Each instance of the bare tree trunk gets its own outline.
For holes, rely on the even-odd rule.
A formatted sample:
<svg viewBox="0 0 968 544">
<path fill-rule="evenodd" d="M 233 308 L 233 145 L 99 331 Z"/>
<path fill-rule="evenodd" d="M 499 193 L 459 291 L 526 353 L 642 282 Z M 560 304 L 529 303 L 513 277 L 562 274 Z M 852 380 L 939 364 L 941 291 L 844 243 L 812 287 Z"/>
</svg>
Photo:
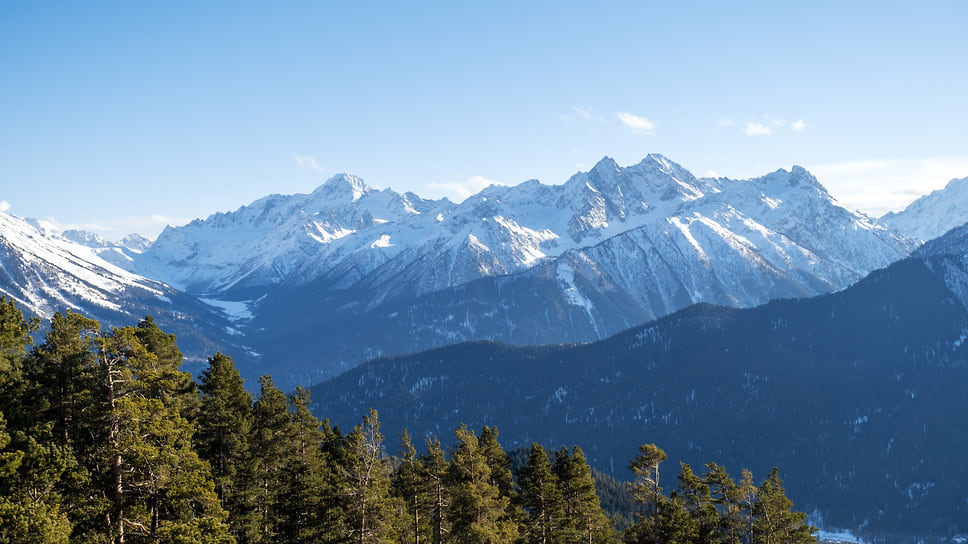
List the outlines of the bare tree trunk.
<svg viewBox="0 0 968 544">
<path fill-rule="evenodd" d="M 118 544 L 124 544 L 124 498 L 123 475 L 123 461 L 120 449 L 120 420 L 115 412 L 116 402 L 116 394 L 113 363 L 108 357 L 103 345 L 101 351 L 101 357 L 105 372 L 108 390 L 108 397 L 111 413 L 109 417 L 109 442 L 113 450 L 111 461 L 111 467 L 113 479 L 113 498 L 117 515 L 117 535 L 114 541 Z"/>
</svg>

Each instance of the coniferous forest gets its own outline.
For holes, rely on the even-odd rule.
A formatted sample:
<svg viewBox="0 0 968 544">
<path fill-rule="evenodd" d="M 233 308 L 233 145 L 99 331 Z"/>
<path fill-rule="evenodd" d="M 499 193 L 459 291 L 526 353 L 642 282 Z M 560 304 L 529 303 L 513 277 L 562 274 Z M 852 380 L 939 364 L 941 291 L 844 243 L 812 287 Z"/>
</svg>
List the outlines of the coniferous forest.
<svg viewBox="0 0 968 544">
<path fill-rule="evenodd" d="M 498 428 L 485 426 L 478 432 L 461 424 L 451 436 L 415 441 L 405 431 L 396 440 L 383 437 L 376 411 L 360 415 L 361 421 L 348 433 L 312 415 L 310 393 L 301 387 L 286 395 L 266 375 L 260 380 L 258 397 L 252 398 L 229 356 L 216 352 L 198 379 L 180 369 L 183 360 L 174 336 L 163 332 L 149 316 L 135 326 L 103 330 L 98 322 L 74 312 L 58 313 L 47 323 L 25 318 L 10 299 L 0 300 L 0 543 L 266 543 L 270 542 L 343 543 L 721 543 L 772 544 L 816 541 L 803 513 L 793 511 L 776 468 L 760 482 L 744 468 L 738 481 L 723 467 L 709 462 L 699 474 L 684 462 L 671 468 L 661 447 L 645 443 L 630 464 L 625 488 L 593 475 L 580 446 L 549 451 L 535 443 L 528 451 L 506 452 L 499 442 Z"/>
</svg>

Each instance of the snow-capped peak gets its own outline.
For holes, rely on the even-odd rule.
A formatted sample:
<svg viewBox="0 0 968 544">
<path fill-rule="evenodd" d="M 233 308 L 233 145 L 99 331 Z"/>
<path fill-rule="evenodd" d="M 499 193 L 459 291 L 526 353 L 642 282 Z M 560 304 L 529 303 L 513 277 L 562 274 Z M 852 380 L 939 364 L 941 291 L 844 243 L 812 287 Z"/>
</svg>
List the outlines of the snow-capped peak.
<svg viewBox="0 0 968 544">
<path fill-rule="evenodd" d="M 941 236 L 950 230 L 968 222 L 968 177 L 959 179 L 953 179 L 942 189 L 934 191 L 917 199 L 901 212 L 889 212 L 881 218 L 882 222 L 907 236 L 925 242 Z"/>
<path fill-rule="evenodd" d="M 605 156 L 599 160 L 593 168 L 589 172 L 590 175 L 602 178 L 608 178 L 620 172 L 621 168 L 613 158 Z"/>
<path fill-rule="evenodd" d="M 356 176 L 345 173 L 339 173 L 328 180 L 322 185 L 312 192 L 313 197 L 322 197 L 334 202 L 337 201 L 344 201 L 354 202 L 373 191 L 373 189 L 366 185 L 362 179 Z"/>
<path fill-rule="evenodd" d="M 834 210 L 832 200 L 816 179 L 801 167 L 778 171 L 750 181 L 697 179 L 689 171 L 660 154 L 650 154 L 637 164 L 623 168 L 612 158 L 605 156 L 589 171 L 577 173 L 562 185 L 544 185 L 535 180 L 512 186 L 491 186 L 460 203 L 424 200 L 413 194 L 401 195 L 389 189 L 374 191 L 357 176 L 339 173 L 308 195 L 271 195 L 234 211 L 164 232 L 133 269 L 192 292 L 218 293 L 226 290 L 308 282 L 325 275 L 343 289 L 369 275 L 371 282 L 416 282 L 417 293 L 446 288 L 487 275 L 502 275 L 523 271 L 537 264 L 638 229 L 659 229 L 665 237 L 670 223 L 686 228 L 747 233 L 731 239 L 737 248 L 755 237 L 767 237 L 770 245 L 778 247 L 796 243 L 809 252 L 836 255 L 848 249 L 832 249 L 826 236 L 809 236 L 800 224 L 809 220 L 866 227 L 840 207 Z M 886 264 L 891 256 L 899 256 L 894 240 L 865 241 L 873 246 L 851 250 L 877 255 L 856 269 Z M 832 258 L 840 268 L 854 257 Z M 432 260 L 434 271 L 423 271 Z"/>
</svg>

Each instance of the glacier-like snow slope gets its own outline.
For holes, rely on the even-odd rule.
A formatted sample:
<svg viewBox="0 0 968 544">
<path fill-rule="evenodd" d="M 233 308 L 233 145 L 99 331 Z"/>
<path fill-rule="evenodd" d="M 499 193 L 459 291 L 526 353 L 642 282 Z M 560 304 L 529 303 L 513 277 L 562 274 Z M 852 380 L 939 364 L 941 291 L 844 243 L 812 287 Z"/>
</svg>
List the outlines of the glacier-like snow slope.
<svg viewBox="0 0 968 544">
<path fill-rule="evenodd" d="M 73 232 L 59 233 L 45 225 L 0 212 L 0 294 L 10 297 L 24 313 L 48 319 L 56 312 L 71 310 L 99 320 L 103 327 L 134 325 L 150 314 L 164 330 L 178 334 L 180 348 L 185 351 L 189 362 L 198 362 L 220 350 L 243 351 L 236 343 L 224 340 L 230 336 L 229 322 L 220 311 L 157 281 L 129 272 L 104 259 L 104 252 L 120 256 L 123 249 L 133 256 L 145 241 L 130 237 L 120 244 L 107 243 L 83 233 Z"/>
<path fill-rule="evenodd" d="M 4 213 L 0 213 L 0 277 L 4 293 L 26 308 L 43 317 L 49 317 L 56 311 L 66 307 L 89 311 L 97 306 L 114 311 L 121 310 L 123 294 L 130 290 L 138 290 L 149 296 L 164 297 L 164 287 L 159 283 L 136 275 L 105 261 L 91 248 L 63 238 L 47 234 L 27 222 Z"/>
<path fill-rule="evenodd" d="M 368 187 L 358 177 L 342 174 L 331 179 L 312 193 L 289 196 L 270 195 L 230 213 L 219 213 L 182 227 L 168 227 L 145 253 L 135 259 L 132 270 L 193 293 L 216 294 L 235 289 L 263 288 L 289 281 L 305 281 L 340 264 L 349 265 L 349 273 L 358 268 L 366 270 L 383 263 L 407 245 L 396 236 L 387 239 L 381 226 L 390 223 L 403 233 L 419 232 L 419 227 L 407 227 L 412 219 L 444 213 L 453 205 L 446 201 L 426 201 L 412 194 L 400 195 L 390 190 L 376 191 Z"/>
<path fill-rule="evenodd" d="M 697 260 L 728 283 L 730 274 L 746 275 L 744 268 L 769 269 L 805 285 L 804 295 L 844 287 L 870 271 L 906 255 L 914 247 L 862 215 L 840 207 L 806 170 L 780 171 L 755 180 L 699 179 L 661 155 L 650 155 L 639 164 L 623 168 L 607 157 L 588 172 L 576 174 L 563 185 L 549 186 L 533 180 L 512 187 L 492 186 L 456 205 L 446 200 L 430 201 L 413 195 L 369 189 L 359 178 L 341 173 L 309 195 L 270 196 L 230 213 L 218 214 L 180 228 L 169 227 L 147 251 L 135 257 L 130 269 L 193 293 L 217 296 L 257 292 L 282 284 L 300 284 L 327 277 L 333 289 L 346 289 L 358 285 L 383 290 L 388 296 L 401 290 L 418 295 L 458 285 L 480 278 L 518 273 L 568 252 L 596 246 L 607 240 L 642 229 L 651 234 L 642 239 L 648 250 L 657 251 L 650 239 L 676 238 L 662 258 Z"/>
<path fill-rule="evenodd" d="M 882 223 L 919 242 L 926 242 L 941 236 L 950 230 L 968 222 L 968 178 L 952 179 L 944 188 L 917 199 L 901 212 L 891 212 L 879 218 Z"/>
</svg>

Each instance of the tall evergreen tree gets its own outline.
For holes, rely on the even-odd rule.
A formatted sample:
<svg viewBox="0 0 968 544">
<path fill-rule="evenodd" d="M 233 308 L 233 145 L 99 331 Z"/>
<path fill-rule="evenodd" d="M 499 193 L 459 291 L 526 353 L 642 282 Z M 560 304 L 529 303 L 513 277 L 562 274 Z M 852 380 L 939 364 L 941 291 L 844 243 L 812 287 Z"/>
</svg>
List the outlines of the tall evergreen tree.
<svg viewBox="0 0 968 544">
<path fill-rule="evenodd" d="M 450 506 L 450 491 L 448 479 L 449 463 L 439 440 L 427 438 L 427 453 L 421 457 L 422 470 L 421 474 L 424 485 L 428 488 L 428 497 L 431 532 L 431 544 L 442 544 L 450 533 L 450 519 L 448 513 Z"/>
<path fill-rule="evenodd" d="M 746 543 L 751 543 L 755 542 L 754 524 L 758 499 L 758 491 L 757 487 L 754 483 L 752 474 L 748 469 L 744 468 L 741 472 L 742 476 L 737 488 L 737 495 L 739 499 L 740 510 L 744 521 L 743 526 L 743 531 Z"/>
<path fill-rule="evenodd" d="M 64 477 L 77 464 L 67 447 L 51 445 L 49 429 L 30 419 L 31 414 L 22 413 L 25 400 L 23 367 L 28 347 L 33 344 L 31 334 L 37 331 L 40 323 L 37 318 L 26 319 L 10 297 L 2 296 L 0 300 L 0 544 L 15 543 L 67 543 L 72 527 L 61 507 L 61 497 L 57 490 Z M 17 414 L 21 428 L 14 430 L 19 439 L 14 441 L 8 431 L 5 414 Z M 42 444 L 34 434 L 41 431 L 47 438 Z"/>
<path fill-rule="evenodd" d="M 743 528 L 740 508 L 742 503 L 739 488 L 724 468 L 713 462 L 706 464 L 707 471 L 703 477 L 703 481 L 710 489 L 710 495 L 720 514 L 719 530 L 720 534 L 720 541 L 726 544 L 739 544 Z"/>
<path fill-rule="evenodd" d="M 429 541 L 430 525 L 430 517 L 427 513 L 429 509 L 431 487 L 425 478 L 424 474 L 426 470 L 407 430 L 405 428 L 401 434 L 400 454 L 393 480 L 393 487 L 397 495 L 402 499 L 404 507 L 404 514 L 401 518 L 401 526 L 400 535 L 402 543 L 419 544 Z"/>
<path fill-rule="evenodd" d="M 709 487 L 702 478 L 696 475 L 688 464 L 680 463 L 681 468 L 678 478 L 683 503 L 695 522 L 695 535 L 694 540 L 695 544 L 711 544 L 718 540 L 720 517 L 712 498 Z"/>
<path fill-rule="evenodd" d="M 4 295 L 0 300 L 0 396 L 4 388 L 10 386 L 13 382 L 22 379 L 21 372 L 27 348 L 33 344 L 32 334 L 39 330 L 40 322 L 38 318 L 25 319 L 22 313 L 11 299 Z M 1 395 L 0 399 L 5 399 Z"/>
<path fill-rule="evenodd" d="M 371 409 L 368 415 L 363 417 L 363 423 L 346 436 L 346 450 L 341 468 L 343 477 L 346 484 L 344 488 L 346 529 L 355 543 L 380 542 L 389 537 L 393 529 L 389 522 L 393 507 L 389 494 L 391 469 L 383 444 L 384 437 L 380 432 L 380 426 L 377 412 Z"/>
<path fill-rule="evenodd" d="M 322 424 L 310 411 L 311 400 L 309 391 L 298 386 L 290 397 L 291 413 L 290 433 L 287 439 L 288 449 L 285 486 L 280 497 L 279 522 L 280 541 L 309 543 L 324 542 L 326 538 L 326 529 L 324 517 L 327 513 L 324 498 L 329 491 L 325 478 L 329 472 L 322 448 L 325 437 Z"/>
<path fill-rule="evenodd" d="M 498 441 L 499 432 L 497 427 L 484 426 L 478 439 L 480 449 L 491 469 L 490 482 L 497 487 L 501 496 L 513 498 L 513 477 L 510 458 Z"/>
<path fill-rule="evenodd" d="M 513 542 L 517 536 L 517 526 L 507 515 L 510 500 L 508 496 L 502 495 L 499 488 L 492 480 L 492 470 L 485 452 L 481 449 L 477 436 L 463 424 L 456 430 L 457 446 L 451 453 L 448 474 L 448 481 L 451 496 L 447 515 L 451 524 L 451 541 L 461 544 L 475 544 L 486 543 L 493 544 Z"/>
<path fill-rule="evenodd" d="M 517 474 L 520 490 L 518 500 L 526 515 L 520 531 L 526 544 L 546 544 L 562 542 L 568 524 L 564 500 L 558 478 L 552 469 L 552 465 L 544 448 L 533 442 L 527 464 L 518 469 Z"/>
<path fill-rule="evenodd" d="M 201 382 L 198 387 L 201 393 L 201 400 L 196 422 L 198 430 L 195 441 L 199 456 L 210 464 L 216 491 L 229 515 L 228 522 L 232 532 L 240 543 L 249 542 L 254 531 L 253 502 L 252 459 L 249 453 L 249 437 L 253 421 L 252 397 L 244 387 L 244 383 L 231 358 L 221 353 L 217 353 L 208 360 L 209 366 L 201 373 Z"/>
<path fill-rule="evenodd" d="M 186 379 L 185 374 L 172 367 L 174 361 L 159 362 L 157 355 L 146 348 L 132 326 L 96 335 L 96 355 L 104 384 L 107 408 L 105 454 L 111 472 L 107 495 L 111 498 L 110 533 L 116 542 L 193 540 L 199 542 L 223 543 L 233 541 L 224 522 L 227 516 L 216 495 L 208 464 L 202 461 L 192 447 L 194 427 L 179 411 L 175 398 Z"/>
<path fill-rule="evenodd" d="M 96 320 L 69 311 L 55 314 L 51 319 L 42 343 L 32 349 L 23 361 L 14 400 L 21 409 L 11 413 L 7 422 L 24 434 L 18 442 L 38 453 L 43 452 L 73 467 L 58 477 L 48 470 L 35 465 L 35 473 L 45 473 L 45 481 L 57 491 L 63 512 L 67 513 L 72 527 L 71 542 L 103 541 L 108 531 L 105 521 L 112 505 L 105 490 L 110 478 L 103 472 L 91 468 L 105 466 L 103 456 L 107 438 L 105 423 L 109 416 L 104 384 L 94 350 L 94 337 L 101 332 Z"/>
<path fill-rule="evenodd" d="M 563 447 L 555 453 L 554 471 L 559 480 L 559 484 L 565 504 L 566 522 L 565 543 L 604 544 L 617 540 L 612 522 L 603 511 L 590 468 L 581 448 L 575 446 L 570 454 L 567 447 Z"/>
<path fill-rule="evenodd" d="M 655 530 L 657 541 L 666 544 L 695 544 L 698 540 L 698 530 L 696 521 L 690 513 L 683 500 L 674 490 L 668 498 L 663 497 L 660 499 L 662 503 L 655 520 Z"/>
<path fill-rule="evenodd" d="M 659 479 L 659 466 L 667 457 L 665 452 L 653 444 L 645 444 L 640 446 L 638 455 L 630 462 L 629 467 L 635 477 L 630 484 L 630 489 L 636 501 L 650 505 L 652 509 L 652 517 L 645 517 L 642 521 L 651 526 L 651 543 L 660 544 L 660 535 L 658 521 L 664 498 Z"/>
<path fill-rule="evenodd" d="M 146 316 L 133 331 L 136 338 L 154 358 L 146 365 L 139 369 L 138 381 L 144 394 L 151 398 L 157 398 L 178 411 L 181 416 L 194 423 L 199 406 L 199 400 L 196 389 L 196 384 L 191 374 L 180 370 L 184 358 L 177 346 L 176 335 L 163 332 L 157 325 L 151 316 Z"/>
<path fill-rule="evenodd" d="M 290 433 L 290 421 L 288 401 L 284 393 L 277 388 L 269 376 L 261 376 L 260 381 L 260 394 L 253 406 L 253 423 L 249 441 L 252 464 L 252 477 L 253 492 L 251 508 L 255 519 L 255 533 L 248 538 L 254 543 L 263 543 L 274 542 L 278 537 L 278 526 L 280 499 L 280 494 L 286 480 L 287 452 L 287 439 Z"/>
<path fill-rule="evenodd" d="M 778 470 L 775 466 L 759 488 L 757 495 L 758 501 L 754 509 L 755 518 L 754 529 L 757 541 L 766 544 L 796 544 L 816 542 L 813 533 L 817 531 L 806 522 L 806 513 L 792 511 L 792 501 L 786 496 L 782 481 L 778 474 Z"/>
</svg>

